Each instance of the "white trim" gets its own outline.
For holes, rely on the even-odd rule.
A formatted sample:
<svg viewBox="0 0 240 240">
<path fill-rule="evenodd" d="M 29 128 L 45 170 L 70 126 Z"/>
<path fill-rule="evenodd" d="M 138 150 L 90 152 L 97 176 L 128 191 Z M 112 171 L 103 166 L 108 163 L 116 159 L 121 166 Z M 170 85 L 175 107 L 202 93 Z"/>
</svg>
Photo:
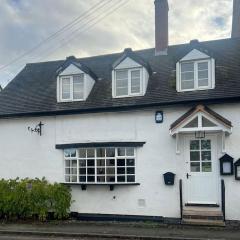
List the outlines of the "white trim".
<svg viewBox="0 0 240 240">
<path fill-rule="evenodd" d="M 182 123 L 177 127 L 172 130 L 170 130 L 170 135 L 173 135 L 171 136 L 181 133 L 190 133 L 198 131 L 213 132 L 222 132 L 230 134 L 232 133 L 232 127 L 227 127 L 225 126 L 215 119 L 210 117 L 210 116 L 200 111 L 191 116 L 187 121 L 185 121 Z M 202 124 L 202 117 L 206 118 L 214 124 L 217 126 L 209 127 L 203 127 Z M 198 127 L 186 128 L 184 127 L 188 124 L 197 117 L 198 119 Z"/>
</svg>

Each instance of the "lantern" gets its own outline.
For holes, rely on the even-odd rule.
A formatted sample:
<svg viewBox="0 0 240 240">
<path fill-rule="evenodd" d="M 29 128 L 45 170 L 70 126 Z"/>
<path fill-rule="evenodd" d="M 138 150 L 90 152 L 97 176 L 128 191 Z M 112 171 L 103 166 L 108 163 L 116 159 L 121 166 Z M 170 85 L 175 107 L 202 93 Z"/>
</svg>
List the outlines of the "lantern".
<svg viewBox="0 0 240 240">
<path fill-rule="evenodd" d="M 240 159 L 234 163 L 235 171 L 235 178 L 236 180 L 240 180 Z"/>
<path fill-rule="evenodd" d="M 220 161 L 220 174 L 223 175 L 227 176 L 228 175 L 233 175 L 233 158 L 227 154 L 226 154 L 219 159 Z"/>
</svg>

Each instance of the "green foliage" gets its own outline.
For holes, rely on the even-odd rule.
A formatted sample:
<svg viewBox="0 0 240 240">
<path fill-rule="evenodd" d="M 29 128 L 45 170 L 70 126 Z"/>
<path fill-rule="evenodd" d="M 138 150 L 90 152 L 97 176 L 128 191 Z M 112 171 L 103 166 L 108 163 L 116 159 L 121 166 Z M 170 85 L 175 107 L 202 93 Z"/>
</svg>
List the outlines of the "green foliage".
<svg viewBox="0 0 240 240">
<path fill-rule="evenodd" d="M 56 184 L 58 183 L 51 184 L 43 178 L 44 179 L 21 179 L 23 180 L 18 179 L 11 180 L 0 180 L 0 217 L 7 219 L 16 219 L 37 218 L 42 221 L 46 220 L 51 212 L 55 219 L 63 219 L 68 217 L 69 210 L 71 203 L 71 193 L 69 188 L 61 184 Z"/>
</svg>

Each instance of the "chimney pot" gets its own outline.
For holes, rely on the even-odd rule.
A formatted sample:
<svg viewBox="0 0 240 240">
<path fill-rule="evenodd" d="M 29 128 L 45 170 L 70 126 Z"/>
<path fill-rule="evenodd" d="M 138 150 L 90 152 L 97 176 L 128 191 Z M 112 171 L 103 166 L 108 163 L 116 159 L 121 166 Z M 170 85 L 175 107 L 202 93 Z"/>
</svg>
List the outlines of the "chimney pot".
<svg viewBox="0 0 240 240">
<path fill-rule="evenodd" d="M 155 0 L 155 55 L 167 55 L 168 43 L 168 10 L 169 12 L 168 0 Z"/>
<path fill-rule="evenodd" d="M 233 0 L 233 12 L 232 29 L 232 38 L 240 38 L 240 0 Z"/>
</svg>

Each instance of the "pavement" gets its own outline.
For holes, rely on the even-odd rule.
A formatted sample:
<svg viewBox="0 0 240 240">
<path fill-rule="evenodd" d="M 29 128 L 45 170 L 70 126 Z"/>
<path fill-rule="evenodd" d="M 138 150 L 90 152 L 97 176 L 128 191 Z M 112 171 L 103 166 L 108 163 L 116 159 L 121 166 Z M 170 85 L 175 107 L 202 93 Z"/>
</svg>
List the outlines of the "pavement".
<svg viewBox="0 0 240 240">
<path fill-rule="evenodd" d="M 30 223 L 0 223 L 0 240 L 5 239 L 11 240 L 12 239 L 66 239 L 89 239 L 93 240 L 98 239 L 147 239 L 184 240 L 202 240 L 206 239 L 211 240 L 240 240 L 240 228 L 208 227 L 197 227 L 177 225 L 169 225 L 157 223 L 144 222 L 138 223 L 101 222 L 62 221 L 60 222 L 36 223 L 28 224 Z"/>
</svg>

